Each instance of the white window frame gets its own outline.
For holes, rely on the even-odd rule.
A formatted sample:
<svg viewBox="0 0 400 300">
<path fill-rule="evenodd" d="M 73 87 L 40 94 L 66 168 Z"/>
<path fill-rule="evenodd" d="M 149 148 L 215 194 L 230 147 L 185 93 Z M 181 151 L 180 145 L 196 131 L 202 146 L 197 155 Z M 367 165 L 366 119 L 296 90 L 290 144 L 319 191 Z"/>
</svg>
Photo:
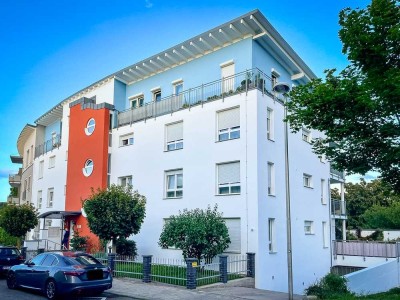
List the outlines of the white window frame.
<svg viewBox="0 0 400 300">
<path fill-rule="evenodd" d="M 144 94 L 142 93 L 137 95 L 136 95 L 129 98 L 130 104 L 130 108 L 133 109 L 135 109 L 144 106 Z M 136 103 L 135 105 L 133 104 Z"/>
<path fill-rule="evenodd" d="M 268 184 L 267 191 L 268 195 L 272 196 L 275 195 L 275 164 L 271 162 L 268 162 L 267 167 Z"/>
<path fill-rule="evenodd" d="M 39 190 L 38 192 L 37 201 L 37 205 L 38 209 L 41 209 L 42 207 L 42 201 L 43 201 L 42 199 L 43 195 L 42 190 Z"/>
<path fill-rule="evenodd" d="M 125 187 L 130 186 L 132 186 L 132 176 L 130 175 L 128 176 L 123 176 L 118 178 L 118 185 Z"/>
<path fill-rule="evenodd" d="M 57 134 L 54 130 L 51 134 L 52 144 L 53 148 L 55 148 L 59 146 L 58 144 L 57 135 Z"/>
<path fill-rule="evenodd" d="M 308 143 L 311 143 L 311 131 L 305 128 L 302 128 L 301 135 L 302 133 L 302 140 Z"/>
<path fill-rule="evenodd" d="M 183 198 L 183 169 L 177 169 L 175 170 L 171 170 L 165 171 L 165 199 Z M 170 180 L 173 180 L 173 185 L 172 187 L 168 186 L 170 185 Z M 178 185 L 179 177 L 181 178 L 181 185 Z"/>
<path fill-rule="evenodd" d="M 44 160 L 41 160 L 39 163 L 39 170 L 38 179 L 42 179 L 43 178 L 44 168 Z"/>
<path fill-rule="evenodd" d="M 218 130 L 217 135 L 217 141 L 220 142 L 237 139 L 240 139 L 240 108 L 238 107 L 234 107 L 232 108 L 220 111 L 217 112 L 217 124 Z M 231 110 L 238 110 L 239 116 L 239 124 L 230 127 L 224 128 L 220 128 L 219 117 L 220 119 L 221 114 L 222 114 L 227 112 Z"/>
<path fill-rule="evenodd" d="M 314 233 L 314 224 L 313 224 L 314 222 L 310 220 L 305 220 L 304 223 L 304 231 L 306 235 L 313 235 Z"/>
<path fill-rule="evenodd" d="M 216 174 L 217 182 L 217 195 L 239 195 L 241 192 L 240 170 L 240 161 L 232 161 L 234 162 L 221 163 L 217 164 L 216 166 L 217 176 Z M 239 181 L 231 182 L 219 182 L 219 178 L 220 166 L 227 165 L 229 164 L 238 164 L 239 170 Z M 221 192 L 221 189 L 228 189 L 227 192 Z"/>
<path fill-rule="evenodd" d="M 172 81 L 173 91 L 173 95 L 176 96 L 182 95 L 182 94 L 184 90 L 184 84 L 183 86 L 184 82 L 183 79 L 179 79 Z M 182 87 L 181 92 L 177 92 L 177 90 L 180 85 Z"/>
<path fill-rule="evenodd" d="M 55 155 L 50 157 L 49 158 L 49 166 L 48 168 L 50 169 L 55 167 L 55 161 L 56 157 Z"/>
<path fill-rule="evenodd" d="M 273 141 L 274 141 L 274 113 L 273 109 L 269 108 L 267 108 L 267 139 Z"/>
<path fill-rule="evenodd" d="M 166 139 L 165 151 L 171 151 L 183 149 L 184 144 L 183 135 L 183 121 L 179 121 L 181 122 L 177 122 L 165 125 L 165 141 Z M 182 137 L 183 138 L 179 139 L 168 141 L 168 131 L 171 125 L 172 126 L 177 126 L 175 125 L 182 126 Z"/>
<path fill-rule="evenodd" d="M 92 175 L 94 168 L 94 163 L 92 159 L 87 159 L 84 164 L 84 167 L 82 168 L 82 172 L 85 177 L 90 177 L 88 176 Z"/>
<path fill-rule="evenodd" d="M 86 135 L 88 136 L 92 135 L 95 130 L 96 124 L 96 122 L 94 118 L 90 118 L 88 121 L 84 130 Z"/>
<path fill-rule="evenodd" d="M 326 181 L 325 179 L 321 179 L 321 204 L 326 205 L 327 203 L 327 190 Z"/>
<path fill-rule="evenodd" d="M 54 188 L 50 188 L 48 189 L 47 198 L 47 208 L 51 208 L 53 207 L 54 197 Z"/>
<path fill-rule="evenodd" d="M 308 188 L 312 188 L 313 187 L 312 182 L 312 175 L 311 175 L 304 173 L 303 174 L 303 186 Z"/>
<path fill-rule="evenodd" d="M 153 99 L 154 102 L 158 102 L 161 101 L 162 97 L 162 95 L 161 88 L 156 88 L 151 90 Z"/>
<path fill-rule="evenodd" d="M 121 135 L 119 138 L 119 146 L 122 147 L 129 146 L 134 144 L 134 134 L 132 131 L 132 133 Z"/>
<path fill-rule="evenodd" d="M 328 229 L 328 225 L 326 221 L 322 221 L 322 232 L 323 244 L 323 248 L 328 248 L 329 246 L 329 242 L 327 241 L 329 241 L 328 237 L 329 237 Z"/>
<path fill-rule="evenodd" d="M 268 245 L 269 253 L 275 253 L 277 252 L 276 245 L 276 233 L 275 222 L 275 218 L 269 218 L 268 221 Z"/>
</svg>

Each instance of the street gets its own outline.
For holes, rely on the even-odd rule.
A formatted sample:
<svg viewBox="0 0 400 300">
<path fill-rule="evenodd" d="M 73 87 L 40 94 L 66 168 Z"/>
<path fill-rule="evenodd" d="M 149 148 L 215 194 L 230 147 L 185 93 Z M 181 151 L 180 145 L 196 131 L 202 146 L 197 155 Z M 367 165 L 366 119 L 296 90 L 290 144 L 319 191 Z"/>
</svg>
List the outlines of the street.
<svg viewBox="0 0 400 300">
<path fill-rule="evenodd" d="M 11 290 L 7 288 L 6 280 L 3 276 L 0 280 L 0 299 L 3 300 L 17 300 L 15 299 L 22 300 L 43 300 L 47 298 L 39 292 L 26 289 L 21 289 Z M 106 300 L 111 299 L 120 300 L 133 299 L 135 298 L 113 295 L 105 292 L 99 297 L 89 297 L 91 296 L 83 297 L 66 297 L 63 299 L 90 300 Z"/>
</svg>

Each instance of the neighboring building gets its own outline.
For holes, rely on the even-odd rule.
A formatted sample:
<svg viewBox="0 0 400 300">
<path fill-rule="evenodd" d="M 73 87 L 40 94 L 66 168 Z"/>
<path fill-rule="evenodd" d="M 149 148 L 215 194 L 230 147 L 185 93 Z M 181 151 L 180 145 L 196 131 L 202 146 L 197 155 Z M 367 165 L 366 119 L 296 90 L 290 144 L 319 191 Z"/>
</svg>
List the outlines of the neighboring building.
<svg viewBox="0 0 400 300">
<path fill-rule="evenodd" d="M 256 253 L 256 288 L 287 292 L 287 245 L 286 240 L 284 130 L 282 101 L 271 91 L 275 82 L 287 82 L 292 86 L 304 84 L 316 76 L 259 11 L 255 10 L 182 43 L 108 76 L 64 100 L 36 120 L 36 144 L 33 171 L 32 201 L 41 213 L 40 238 L 47 238 L 59 244 L 62 236 L 50 237 L 47 221 L 60 232 L 66 226 L 90 237 L 95 244 L 96 238 L 89 232 L 81 201 L 91 194 L 91 188 L 105 188 L 110 184 L 131 185 L 147 198 L 146 217 L 139 235 L 132 237 L 137 243 L 139 253 L 165 257 L 181 257 L 181 251 L 174 249 L 162 249 L 156 244 L 165 220 L 183 209 L 202 208 L 216 204 L 226 220 L 232 242 L 227 252 L 234 254 Z M 311 139 L 322 137 L 322 133 L 304 128 L 300 133 L 289 133 L 289 148 L 294 291 L 299 294 L 310 284 L 327 273 L 331 265 L 331 215 L 329 201 L 330 165 L 312 152 Z"/>
</svg>

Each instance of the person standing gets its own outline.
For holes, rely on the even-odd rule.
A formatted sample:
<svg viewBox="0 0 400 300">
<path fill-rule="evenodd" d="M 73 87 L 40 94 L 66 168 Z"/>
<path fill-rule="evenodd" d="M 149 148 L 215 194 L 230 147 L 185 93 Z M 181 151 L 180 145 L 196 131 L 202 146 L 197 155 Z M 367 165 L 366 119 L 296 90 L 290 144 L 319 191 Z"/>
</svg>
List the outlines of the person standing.
<svg viewBox="0 0 400 300">
<path fill-rule="evenodd" d="M 68 228 L 66 228 L 65 231 L 62 242 L 62 246 L 64 246 L 63 249 L 68 249 L 68 245 L 70 233 Z"/>
</svg>

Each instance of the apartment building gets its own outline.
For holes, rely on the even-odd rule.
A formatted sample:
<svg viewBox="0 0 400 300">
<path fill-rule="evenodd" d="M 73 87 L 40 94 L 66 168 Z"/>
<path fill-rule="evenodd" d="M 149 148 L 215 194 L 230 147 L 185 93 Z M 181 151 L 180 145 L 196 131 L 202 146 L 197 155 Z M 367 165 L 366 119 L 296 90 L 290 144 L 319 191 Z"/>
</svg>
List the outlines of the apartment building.
<svg viewBox="0 0 400 300">
<path fill-rule="evenodd" d="M 256 288 L 287 292 L 287 227 L 285 177 L 285 135 L 283 98 L 271 89 L 277 82 L 287 82 L 290 87 L 303 84 L 316 76 L 259 11 L 255 10 L 114 73 L 64 99 L 35 121 L 35 138 L 34 151 L 29 151 L 32 158 L 31 201 L 39 210 L 41 223 L 35 236 L 52 240 L 55 245 L 61 241 L 61 231 L 66 226 L 90 237 L 95 244 L 97 238 L 90 233 L 81 201 L 89 196 L 92 188 L 104 188 L 111 184 L 131 185 L 147 198 L 146 215 L 140 234 L 130 237 L 136 241 L 139 255 L 151 254 L 160 257 L 182 257 L 179 249 L 161 249 L 157 244 L 164 222 L 171 216 L 184 209 L 203 208 L 217 204 L 226 221 L 232 242 L 227 250 L 227 254 L 243 254 L 253 251 L 256 255 Z M 292 247 L 294 292 L 300 293 L 311 283 L 328 272 L 331 265 L 331 217 L 329 193 L 330 163 L 312 153 L 311 140 L 322 136 L 322 133 L 305 128 L 298 133 L 288 133 Z M 27 154 L 25 149 L 19 155 Z"/>
</svg>

